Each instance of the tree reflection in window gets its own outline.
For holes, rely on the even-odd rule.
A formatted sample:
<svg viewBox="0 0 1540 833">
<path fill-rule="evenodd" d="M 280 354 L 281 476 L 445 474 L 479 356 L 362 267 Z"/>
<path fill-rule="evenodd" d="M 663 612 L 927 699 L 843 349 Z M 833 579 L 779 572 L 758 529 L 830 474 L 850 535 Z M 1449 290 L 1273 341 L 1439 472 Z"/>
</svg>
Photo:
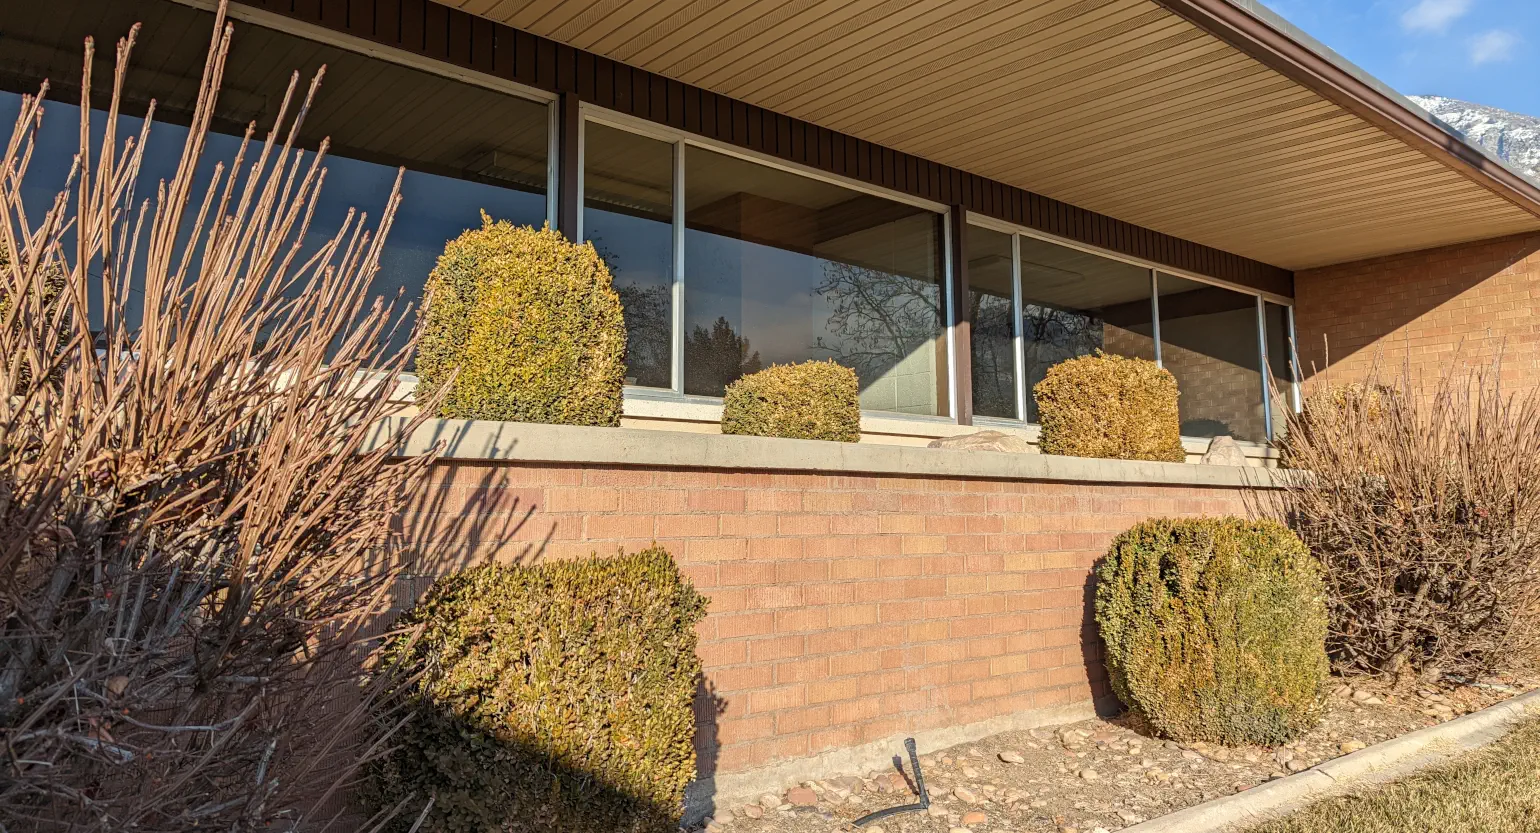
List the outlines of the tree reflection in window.
<svg viewBox="0 0 1540 833">
<path fill-rule="evenodd" d="M 935 283 L 849 263 L 827 261 L 823 263 L 824 279 L 814 291 L 833 308 L 825 323 L 828 337 L 818 337 L 812 347 L 855 371 L 864 384 L 876 380 L 913 355 L 934 338 L 942 320 L 940 287 Z"/>
<path fill-rule="evenodd" d="M 757 372 L 763 368 L 758 352 L 751 351 L 750 340 L 737 334 L 730 323 L 720 316 L 709 329 L 696 325 L 685 340 L 685 367 L 686 389 L 693 391 L 724 391 L 727 386 L 742 376 Z"/>
</svg>

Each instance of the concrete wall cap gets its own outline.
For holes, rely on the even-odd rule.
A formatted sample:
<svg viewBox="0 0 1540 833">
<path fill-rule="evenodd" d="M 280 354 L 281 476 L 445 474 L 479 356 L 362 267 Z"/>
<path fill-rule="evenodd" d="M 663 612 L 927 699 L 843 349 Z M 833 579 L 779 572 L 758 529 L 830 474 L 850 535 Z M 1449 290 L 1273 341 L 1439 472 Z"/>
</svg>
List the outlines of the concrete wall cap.
<svg viewBox="0 0 1540 833">
<path fill-rule="evenodd" d="M 442 442 L 441 457 L 458 460 L 785 471 L 1124 484 L 1145 484 L 1227 488 L 1280 488 L 1285 473 L 1263 468 L 1097 459 L 1043 455 L 723 435 L 643 429 L 586 427 L 473 420 L 433 419 L 408 437 L 402 437 L 407 418 L 386 418 L 377 426 L 364 450 L 393 446 L 404 456 L 423 454 Z"/>
</svg>

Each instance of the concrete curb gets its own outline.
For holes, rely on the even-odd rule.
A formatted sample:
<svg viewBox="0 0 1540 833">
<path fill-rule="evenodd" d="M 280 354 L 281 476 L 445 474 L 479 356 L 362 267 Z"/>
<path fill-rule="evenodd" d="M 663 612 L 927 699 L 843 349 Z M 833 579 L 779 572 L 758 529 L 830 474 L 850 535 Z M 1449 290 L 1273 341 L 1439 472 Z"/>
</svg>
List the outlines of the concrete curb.
<svg viewBox="0 0 1540 833">
<path fill-rule="evenodd" d="M 1535 690 L 1454 720 L 1408 734 L 1323 763 L 1311 769 L 1227 797 L 1221 798 L 1123 829 L 1120 833 L 1214 833 L 1243 829 L 1341 792 L 1352 786 L 1392 780 L 1447 761 L 1452 754 L 1478 749 L 1504 737 L 1520 720 L 1540 712 L 1540 690 Z"/>
</svg>

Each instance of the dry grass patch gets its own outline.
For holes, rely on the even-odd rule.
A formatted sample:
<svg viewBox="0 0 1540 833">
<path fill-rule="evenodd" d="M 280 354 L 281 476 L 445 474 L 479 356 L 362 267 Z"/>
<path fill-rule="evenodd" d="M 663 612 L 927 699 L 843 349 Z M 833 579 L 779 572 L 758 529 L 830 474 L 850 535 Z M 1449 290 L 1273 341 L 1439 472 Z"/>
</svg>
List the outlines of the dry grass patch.
<svg viewBox="0 0 1540 833">
<path fill-rule="evenodd" d="M 1540 828 L 1540 720 L 1531 721 L 1491 747 L 1464 757 L 1451 766 L 1427 772 L 1371 792 L 1324 801 L 1290 817 L 1252 829 L 1251 833 L 1407 833 L 1411 831 L 1479 831 L 1483 833 L 1531 833 Z"/>
</svg>

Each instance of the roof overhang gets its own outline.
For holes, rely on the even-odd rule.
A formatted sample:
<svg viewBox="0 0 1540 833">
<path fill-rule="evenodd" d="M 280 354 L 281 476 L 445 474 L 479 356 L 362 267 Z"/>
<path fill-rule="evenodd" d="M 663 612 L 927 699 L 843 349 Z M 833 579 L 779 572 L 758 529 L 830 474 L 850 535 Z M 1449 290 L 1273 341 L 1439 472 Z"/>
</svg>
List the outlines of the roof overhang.
<svg viewBox="0 0 1540 833">
<path fill-rule="evenodd" d="M 1249 0 L 497 0 L 458 0 L 463 10 L 730 97 L 1178 237 L 1292 270 L 1540 229 L 1540 189 L 1392 91 Z"/>
</svg>

